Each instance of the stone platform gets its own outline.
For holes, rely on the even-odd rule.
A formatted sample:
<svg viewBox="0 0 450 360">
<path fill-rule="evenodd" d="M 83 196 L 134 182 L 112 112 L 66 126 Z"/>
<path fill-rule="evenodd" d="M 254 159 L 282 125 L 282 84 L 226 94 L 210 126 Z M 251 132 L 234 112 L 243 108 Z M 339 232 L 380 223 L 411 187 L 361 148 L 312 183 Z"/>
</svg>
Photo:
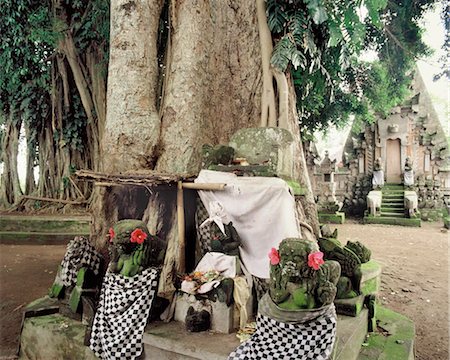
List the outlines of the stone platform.
<svg viewBox="0 0 450 360">
<path fill-rule="evenodd" d="M 76 236 L 89 236 L 90 232 L 90 216 L 63 216 L 15 215 L 0 215 L 0 244 L 42 245 L 44 244 L 49 245 L 66 244 Z"/>
<path fill-rule="evenodd" d="M 326 213 L 322 213 L 318 213 L 320 223 L 329 224 L 344 224 L 345 220 L 345 213 L 341 212 L 337 212 L 333 214 Z"/>
<path fill-rule="evenodd" d="M 338 316 L 337 334 L 333 360 L 380 360 L 384 359 L 407 360 L 413 360 L 414 326 L 412 321 L 403 316 L 388 309 L 380 307 L 377 311 L 379 332 L 367 336 L 368 310 L 364 308 L 357 317 Z M 239 342 L 235 334 L 219 334 L 211 332 L 191 333 L 186 331 L 184 325 L 178 322 L 163 323 L 155 322 L 148 326 L 143 338 L 145 355 L 145 360 L 225 360 L 230 352 L 238 346 Z M 85 326 L 78 321 L 67 318 L 59 314 L 54 314 L 25 319 L 21 339 L 20 359 L 64 359 L 68 360 L 83 359 L 96 359 L 90 349 L 83 345 Z"/>
</svg>

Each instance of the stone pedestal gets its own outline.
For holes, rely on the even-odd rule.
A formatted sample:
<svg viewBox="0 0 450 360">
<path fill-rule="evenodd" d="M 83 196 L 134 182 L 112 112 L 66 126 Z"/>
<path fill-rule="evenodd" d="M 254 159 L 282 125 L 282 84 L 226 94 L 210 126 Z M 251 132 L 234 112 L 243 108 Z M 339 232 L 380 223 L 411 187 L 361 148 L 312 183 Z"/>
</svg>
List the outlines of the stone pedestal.
<svg viewBox="0 0 450 360">
<path fill-rule="evenodd" d="M 239 310 L 235 304 L 228 307 L 225 303 L 218 301 L 212 301 L 207 299 L 203 300 L 196 300 L 195 296 L 184 293 L 178 293 L 175 308 L 174 320 L 185 324 L 186 313 L 191 305 L 197 311 L 205 310 L 211 313 L 211 330 L 220 333 L 228 334 L 239 328 Z M 251 317 L 252 311 L 253 298 L 251 296 L 247 303 L 247 314 Z"/>
<path fill-rule="evenodd" d="M 373 260 L 367 262 L 360 265 L 362 274 L 359 287 L 361 294 L 356 297 L 348 299 L 335 299 L 334 303 L 335 303 L 337 313 L 353 317 L 358 316 L 362 309 L 367 296 L 373 295 L 377 295 L 380 289 L 381 281 L 381 267 L 379 263 Z"/>
<path fill-rule="evenodd" d="M 293 179 L 293 166 L 295 149 L 293 136 L 288 130 L 280 128 L 272 128 L 252 128 L 242 129 L 236 132 L 230 140 L 229 145 L 235 149 L 235 158 L 245 158 L 250 165 L 267 165 L 270 171 L 274 173 L 275 175 L 284 179 Z"/>
</svg>

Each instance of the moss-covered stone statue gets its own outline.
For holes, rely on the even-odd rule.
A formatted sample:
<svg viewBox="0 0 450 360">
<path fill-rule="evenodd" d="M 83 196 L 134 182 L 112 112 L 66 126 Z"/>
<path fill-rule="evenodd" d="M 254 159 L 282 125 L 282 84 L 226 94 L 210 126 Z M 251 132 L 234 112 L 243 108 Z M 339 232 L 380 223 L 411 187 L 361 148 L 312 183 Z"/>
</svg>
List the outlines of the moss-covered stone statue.
<svg viewBox="0 0 450 360">
<path fill-rule="evenodd" d="M 145 223 L 139 220 L 126 219 L 118 222 L 109 230 L 111 260 L 109 266 L 109 272 L 119 273 L 127 277 L 132 277 L 148 267 L 161 265 L 164 259 L 165 249 L 163 242 L 156 237 L 150 234 Z"/>
<path fill-rule="evenodd" d="M 319 238 L 318 242 L 321 250 L 324 254 L 325 260 L 333 260 L 339 262 L 341 269 L 341 277 L 338 282 L 337 287 L 338 289 L 336 298 L 340 299 L 351 298 L 359 295 L 360 291 L 361 274 L 361 264 L 369 261 L 371 256 L 371 251 L 361 243 L 348 241 L 344 247 L 336 238 Z"/>
<path fill-rule="evenodd" d="M 271 265 L 269 294 L 274 303 L 279 307 L 286 310 L 313 309 L 328 305 L 332 303 L 336 294 L 336 285 L 340 276 L 340 267 L 338 262 L 334 261 L 323 261 L 323 255 L 320 251 L 317 243 L 306 239 L 288 238 L 282 241 L 279 247 L 279 251 L 273 248 L 269 256 Z"/>
</svg>

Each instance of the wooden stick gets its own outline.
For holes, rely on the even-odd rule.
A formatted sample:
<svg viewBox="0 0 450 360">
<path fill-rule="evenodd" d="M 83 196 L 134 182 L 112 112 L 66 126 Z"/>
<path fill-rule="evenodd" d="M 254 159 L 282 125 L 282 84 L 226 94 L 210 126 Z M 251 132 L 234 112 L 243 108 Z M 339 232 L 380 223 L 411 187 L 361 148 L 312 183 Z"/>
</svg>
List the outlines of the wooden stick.
<svg viewBox="0 0 450 360">
<path fill-rule="evenodd" d="M 185 222 L 184 209 L 183 188 L 183 184 L 179 180 L 177 188 L 177 209 L 178 231 L 178 241 L 179 245 L 178 262 L 178 269 L 177 269 L 179 273 L 185 273 Z"/>
<path fill-rule="evenodd" d="M 108 182 L 99 182 L 98 181 L 94 182 L 94 185 L 97 186 L 111 187 L 112 186 L 120 186 L 129 185 L 127 184 L 122 183 Z M 135 184 L 138 185 L 143 185 L 141 184 Z"/>
<path fill-rule="evenodd" d="M 69 179 L 72 184 L 80 197 L 84 199 L 85 199 L 85 197 L 81 190 L 79 188 L 75 183 L 71 176 L 69 176 Z"/>
<path fill-rule="evenodd" d="M 182 183 L 182 187 L 185 189 L 204 190 L 221 191 L 225 189 L 226 185 L 225 183 Z"/>
<path fill-rule="evenodd" d="M 68 200 L 58 199 L 42 197 L 26 195 L 22 195 L 22 198 L 25 199 L 41 201 L 52 202 L 57 202 L 65 204 L 84 204 L 88 201 L 82 200 L 74 201 Z"/>
</svg>

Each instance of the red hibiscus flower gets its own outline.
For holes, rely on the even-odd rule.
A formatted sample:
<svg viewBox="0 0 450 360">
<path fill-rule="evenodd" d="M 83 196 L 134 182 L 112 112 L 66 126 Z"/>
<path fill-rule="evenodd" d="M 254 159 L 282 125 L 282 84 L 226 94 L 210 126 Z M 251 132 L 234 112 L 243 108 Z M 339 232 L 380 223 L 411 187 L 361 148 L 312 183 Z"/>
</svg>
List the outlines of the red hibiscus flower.
<svg viewBox="0 0 450 360">
<path fill-rule="evenodd" d="M 147 234 L 142 230 L 138 228 L 139 229 L 135 229 L 131 234 L 131 242 L 135 242 L 139 244 L 142 244 L 145 240 L 147 238 Z"/>
<path fill-rule="evenodd" d="M 270 264 L 272 265 L 276 265 L 279 264 L 280 260 L 280 256 L 278 252 L 275 248 L 271 248 L 271 250 L 268 255 L 270 260 Z"/>
<path fill-rule="evenodd" d="M 324 264 L 323 255 L 324 254 L 320 251 L 312 253 L 311 252 L 308 256 L 308 266 L 312 267 L 314 270 L 318 270 L 320 267 L 320 265 Z"/>
<path fill-rule="evenodd" d="M 115 237 L 115 233 L 112 227 L 109 229 L 109 240 L 111 243 L 114 237 Z"/>
</svg>

